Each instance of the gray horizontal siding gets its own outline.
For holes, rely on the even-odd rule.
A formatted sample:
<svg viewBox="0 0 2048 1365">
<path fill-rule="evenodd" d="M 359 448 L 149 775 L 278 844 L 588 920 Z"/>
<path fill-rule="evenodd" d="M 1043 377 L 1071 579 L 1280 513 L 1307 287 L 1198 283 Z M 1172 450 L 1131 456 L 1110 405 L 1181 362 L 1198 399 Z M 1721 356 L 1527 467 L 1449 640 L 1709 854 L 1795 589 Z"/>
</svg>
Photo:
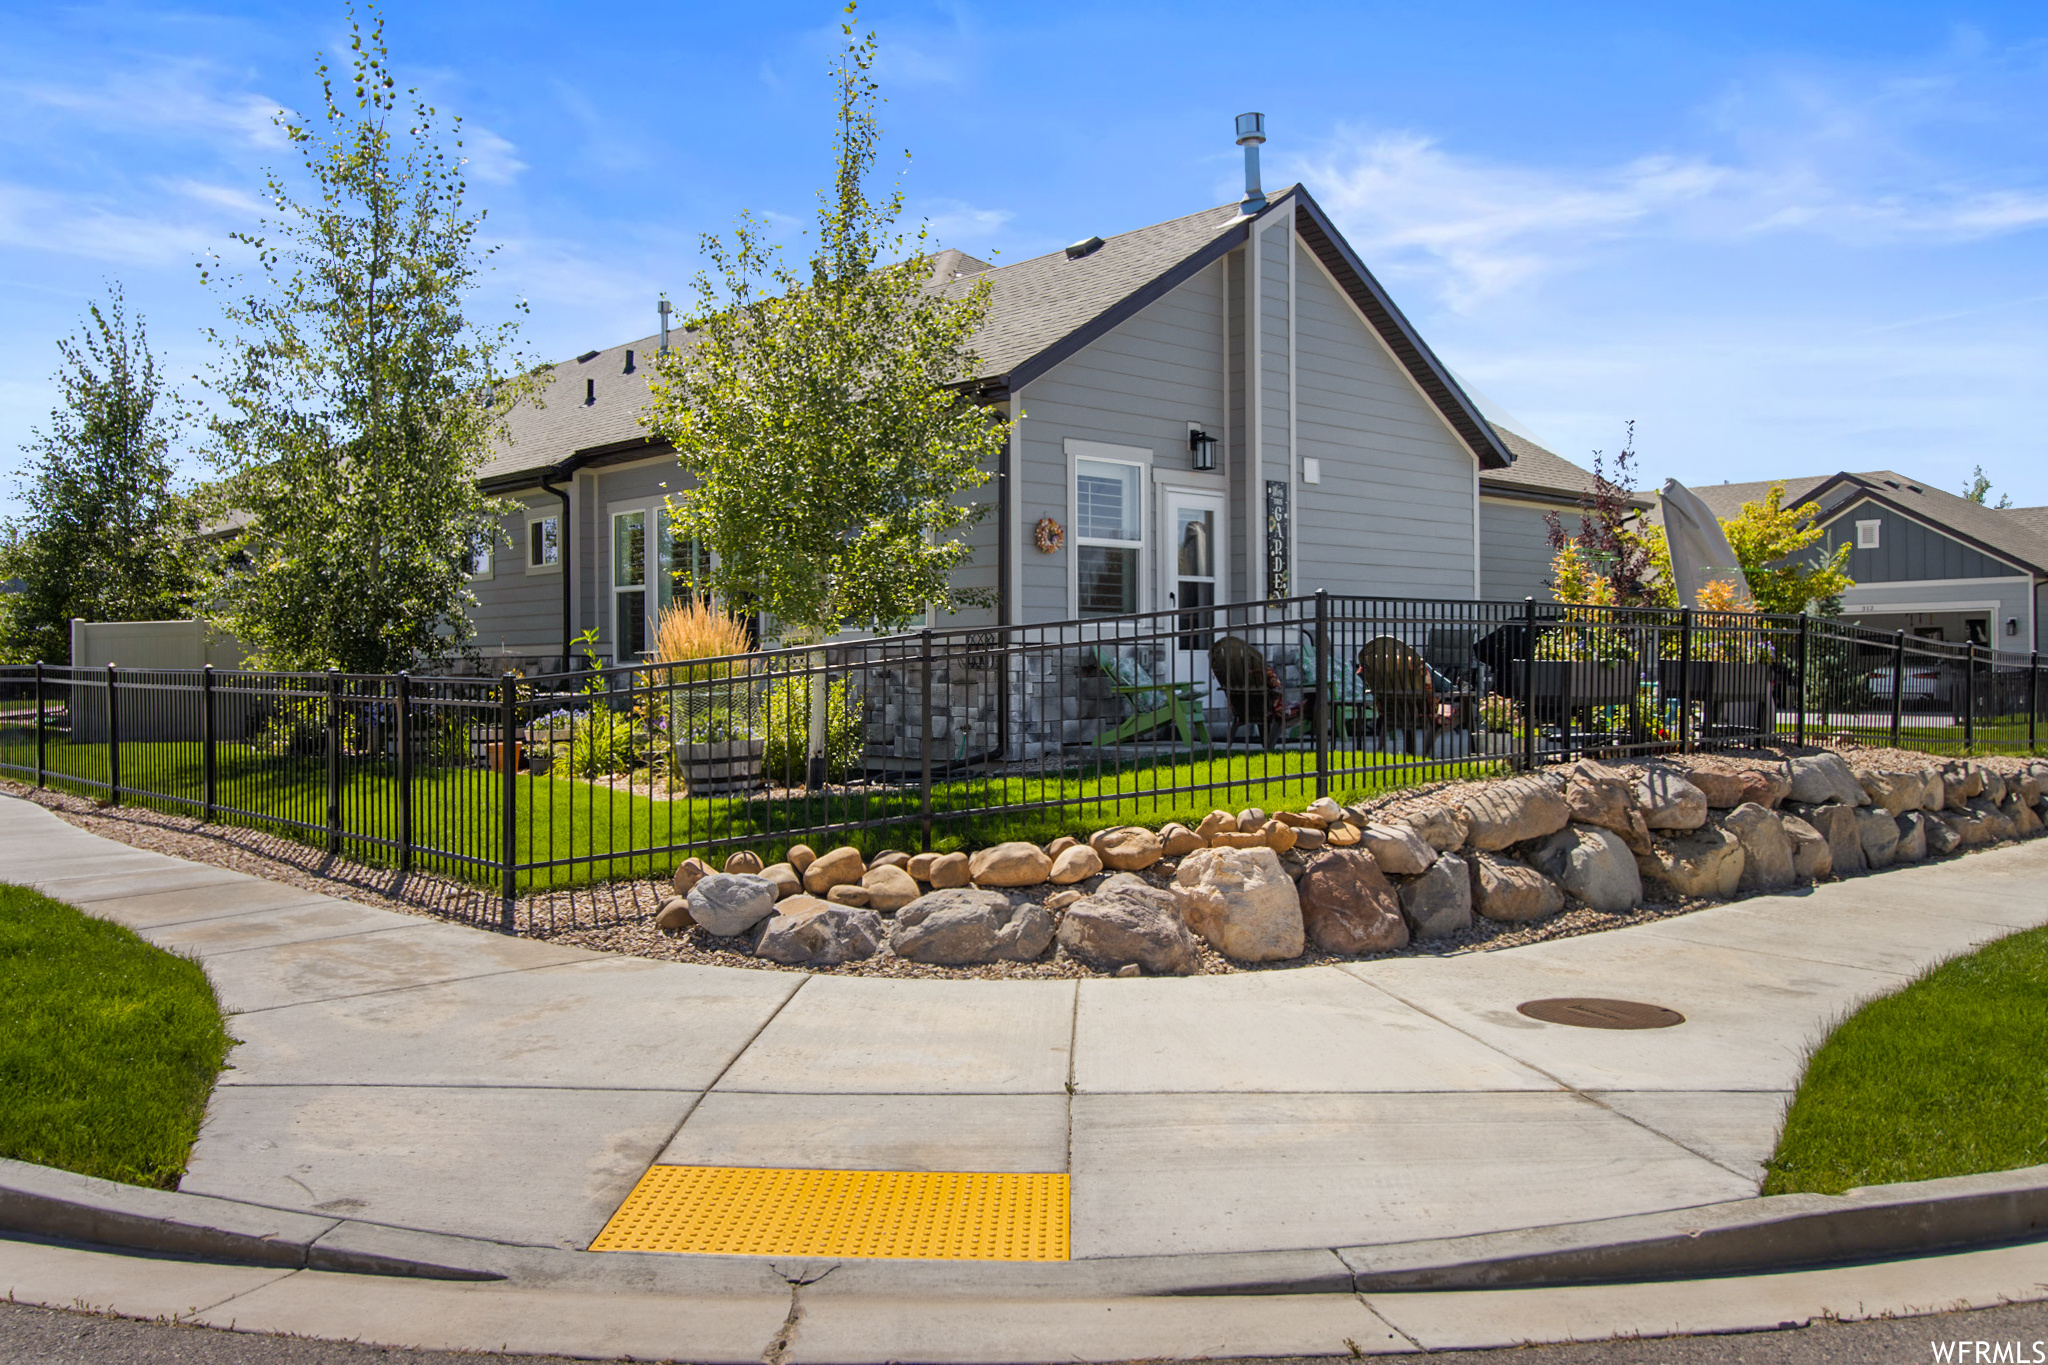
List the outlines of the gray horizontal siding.
<svg viewBox="0 0 2048 1365">
<path fill-rule="evenodd" d="M 1372 334 L 1349 300 L 1329 282 L 1305 247 L 1297 245 L 1296 377 L 1300 456 L 1321 460 L 1321 484 L 1297 490 L 1296 532 L 1301 580 L 1296 590 L 1367 594 L 1470 597 L 1474 594 L 1474 458 Z"/>
<path fill-rule="evenodd" d="M 1509 502 L 1488 497 L 1481 500 L 1481 597 L 1487 600 L 1520 600 L 1532 596 L 1544 603 L 1555 599 L 1548 582 L 1552 557 L 1546 513 L 1552 509 L 1525 503 Z"/>
<path fill-rule="evenodd" d="M 1072 532 L 1065 441 L 1075 439 L 1146 449 L 1157 463 L 1186 460 L 1187 423 L 1222 424 L 1223 312 L 1222 267 L 1218 264 L 1184 284 L 1030 384 L 1020 438 L 1018 519 L 1026 538 L 1020 550 L 1019 596 L 1023 621 L 1038 622 L 1069 618 L 1068 585 L 1071 542 L 1055 554 L 1040 553 L 1028 533 L 1040 518 L 1050 516 Z M 1146 528 L 1148 541 L 1157 535 L 1148 480 Z"/>
<path fill-rule="evenodd" d="M 553 655 L 560 651 L 561 596 L 563 581 L 559 573 L 527 573 L 526 525 L 528 508 L 539 514 L 558 514 L 559 502 L 551 496 L 535 490 L 512 499 L 519 509 L 498 520 L 500 535 L 494 546 L 492 575 L 471 582 L 470 589 L 476 600 L 470 611 L 474 646 L 487 655 Z"/>
</svg>

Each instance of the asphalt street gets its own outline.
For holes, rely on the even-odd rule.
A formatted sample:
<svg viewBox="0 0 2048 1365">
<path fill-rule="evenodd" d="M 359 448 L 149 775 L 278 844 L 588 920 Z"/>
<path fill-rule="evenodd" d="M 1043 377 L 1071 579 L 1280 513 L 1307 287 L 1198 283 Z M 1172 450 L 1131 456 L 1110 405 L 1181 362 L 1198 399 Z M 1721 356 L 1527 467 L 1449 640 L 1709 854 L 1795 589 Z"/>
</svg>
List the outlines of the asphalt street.
<svg viewBox="0 0 2048 1365">
<path fill-rule="evenodd" d="M 1952 1314 L 1848 1323 L 1832 1322 L 1774 1332 L 1544 1346 L 1492 1351 L 1431 1353 L 1429 1359 L 1442 1365 L 1923 1365 L 1940 1360 L 2034 1364 L 2048 1358 L 2048 1302 L 2035 1302 Z M 337 1342 L 247 1334 L 46 1309 L 16 1304 L 0 1304 L 0 1362 L 45 1365 L 402 1365 L 452 1365 L 502 1357 L 432 1351 L 414 1351 Z M 522 1365 L 572 1365 L 565 1357 L 517 1356 Z M 1935 1342 L 1968 1343 L 1960 1353 L 1938 1354 Z M 1296 1362 L 1265 1360 L 1240 1365 L 1300 1365 Z"/>
</svg>

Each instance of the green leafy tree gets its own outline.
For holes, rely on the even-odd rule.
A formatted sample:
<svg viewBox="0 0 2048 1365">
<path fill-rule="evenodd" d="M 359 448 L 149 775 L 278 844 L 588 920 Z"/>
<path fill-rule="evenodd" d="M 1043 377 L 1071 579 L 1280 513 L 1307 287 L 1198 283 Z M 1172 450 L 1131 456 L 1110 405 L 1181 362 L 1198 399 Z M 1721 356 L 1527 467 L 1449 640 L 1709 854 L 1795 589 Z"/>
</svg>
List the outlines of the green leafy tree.
<svg viewBox="0 0 2048 1365">
<path fill-rule="evenodd" d="M 1973 476 L 1963 491 L 1963 495 L 1966 500 L 1981 505 L 1993 505 L 1998 511 L 2010 508 L 2014 505 L 2009 495 L 2001 495 L 1997 504 L 1987 504 L 1988 496 L 1993 486 L 1990 480 L 1980 465 L 1973 467 Z"/>
<path fill-rule="evenodd" d="M 62 397 L 49 422 L 22 451 L 31 459 L 19 493 L 27 511 L 0 534 L 0 577 L 20 580 L 20 590 L 0 598 L 0 648 L 12 660 L 69 663 L 69 623 L 74 616 L 94 621 L 175 619 L 190 611 L 195 588 L 192 509 L 176 484 L 174 447 L 188 424 L 188 409 L 160 373 L 139 317 L 131 325 L 118 284 L 105 305 L 93 304 L 78 336 L 57 343 L 63 364 L 54 379 Z"/>
<path fill-rule="evenodd" d="M 1825 558 L 1804 553 L 1825 535 L 1825 528 L 1815 523 L 1819 510 L 1811 501 L 1788 509 L 1784 506 L 1785 484 L 1773 483 L 1764 498 L 1744 503 L 1735 517 L 1723 520 L 1722 526 L 1744 572 L 1756 610 L 1769 613 L 1798 614 L 1814 603 L 1822 614 L 1836 614 L 1843 593 L 1855 584 L 1846 571 L 1851 549 L 1846 543 Z"/>
<path fill-rule="evenodd" d="M 322 109 L 313 116 L 279 114 L 277 122 L 298 154 L 305 194 L 275 170 L 267 176 L 266 197 L 276 208 L 259 233 L 234 235 L 257 261 L 257 285 L 220 279 L 232 340 L 217 336 L 226 355 L 211 381 L 223 408 L 213 424 L 225 503 L 245 516 L 222 561 L 218 615 L 268 666 L 385 672 L 452 655 L 469 639 L 467 561 L 501 509 L 479 492 L 475 477 L 510 405 L 532 393 L 532 376 L 516 374 L 515 323 L 477 327 L 464 311 L 489 255 L 475 240 L 484 216 L 466 206 L 459 118 L 447 129 L 416 91 L 396 92 L 380 17 L 370 9 L 368 31 L 351 6 L 348 75 L 340 78 L 321 61 Z"/>
<path fill-rule="evenodd" d="M 988 308 L 985 281 L 954 291 L 933 290 L 923 229 L 911 243 L 893 230 L 903 193 L 872 199 L 866 186 L 875 163 L 875 38 L 846 22 L 839 66 L 835 183 L 821 195 L 815 249 L 802 273 L 787 266 L 757 219 L 743 215 L 728 239 L 704 238 L 710 269 L 697 277 L 693 341 L 659 361 L 648 423 L 670 441 L 696 484 L 673 500 L 674 532 L 706 543 L 714 553 L 713 589 L 724 601 L 766 612 L 774 631 L 813 642 L 850 623 L 897 630 L 931 607 L 942 612 L 987 602 L 987 595 L 957 590 L 951 576 L 972 552 L 958 534 L 987 511 L 960 496 L 982 485 L 1005 439 L 1005 428 L 960 391 L 976 369 L 969 341 Z"/>
</svg>

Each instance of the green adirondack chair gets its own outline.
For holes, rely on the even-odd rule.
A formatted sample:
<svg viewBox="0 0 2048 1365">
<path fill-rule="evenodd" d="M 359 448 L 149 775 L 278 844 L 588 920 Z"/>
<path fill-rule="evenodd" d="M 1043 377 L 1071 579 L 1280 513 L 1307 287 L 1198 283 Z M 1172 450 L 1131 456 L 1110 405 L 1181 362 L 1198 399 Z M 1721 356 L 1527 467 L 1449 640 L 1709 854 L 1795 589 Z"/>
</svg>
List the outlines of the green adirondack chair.
<svg viewBox="0 0 2048 1365">
<path fill-rule="evenodd" d="M 1090 651 L 1096 665 L 1109 680 L 1120 698 L 1131 708 L 1132 714 L 1113 730 L 1105 731 L 1092 742 L 1097 746 L 1121 743 L 1170 724 L 1182 742 L 1192 742 L 1196 735 L 1208 740 L 1206 717 L 1197 685 L 1193 681 L 1167 682 L 1157 681 L 1133 654 L 1099 646 Z"/>
</svg>

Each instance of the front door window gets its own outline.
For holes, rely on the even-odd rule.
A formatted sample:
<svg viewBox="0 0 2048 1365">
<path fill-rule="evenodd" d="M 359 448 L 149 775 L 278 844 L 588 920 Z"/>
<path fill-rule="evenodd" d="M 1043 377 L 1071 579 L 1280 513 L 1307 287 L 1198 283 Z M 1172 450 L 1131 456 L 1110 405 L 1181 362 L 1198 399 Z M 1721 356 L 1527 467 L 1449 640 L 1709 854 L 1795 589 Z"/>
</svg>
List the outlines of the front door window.
<svg viewBox="0 0 2048 1365">
<path fill-rule="evenodd" d="M 1206 650 L 1209 645 L 1210 612 L 1203 610 L 1214 606 L 1217 599 L 1216 546 L 1218 510 L 1206 499 L 1175 497 L 1172 506 L 1175 564 L 1174 604 L 1182 611 L 1177 621 L 1179 648 L 1192 651 Z"/>
</svg>

